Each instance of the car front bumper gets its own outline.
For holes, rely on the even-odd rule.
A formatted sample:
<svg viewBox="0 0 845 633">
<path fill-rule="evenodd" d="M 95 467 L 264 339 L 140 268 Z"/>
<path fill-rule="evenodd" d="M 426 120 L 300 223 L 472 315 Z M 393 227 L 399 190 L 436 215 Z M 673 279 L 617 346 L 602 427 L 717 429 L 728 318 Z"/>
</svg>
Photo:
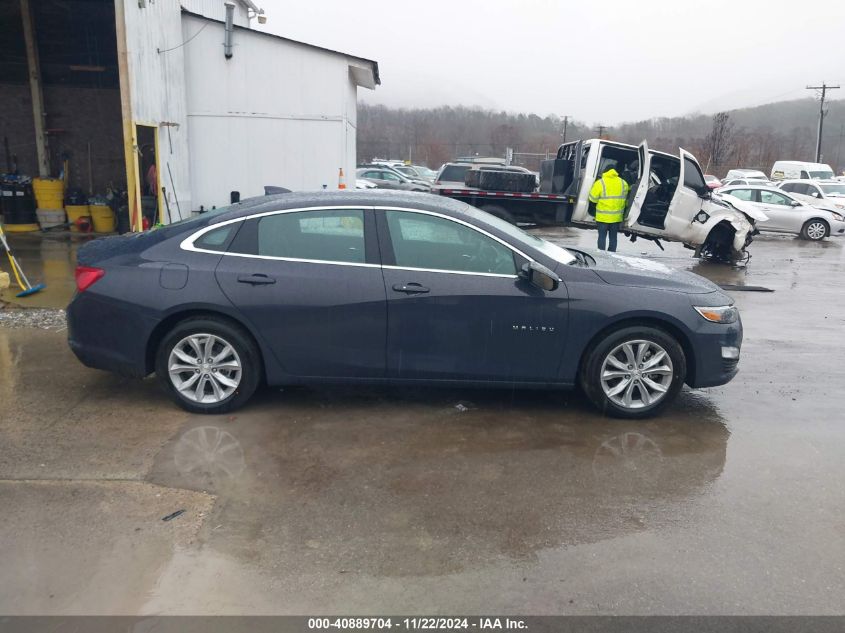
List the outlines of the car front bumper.
<svg viewBox="0 0 845 633">
<path fill-rule="evenodd" d="M 691 343 L 693 347 L 694 363 L 693 373 L 689 374 L 687 383 L 694 388 L 723 385 L 732 380 L 739 370 L 739 364 L 743 335 L 742 320 L 738 318 L 737 322 L 730 324 L 721 324 L 706 322 L 700 324 L 699 328 L 693 335 Z"/>
</svg>

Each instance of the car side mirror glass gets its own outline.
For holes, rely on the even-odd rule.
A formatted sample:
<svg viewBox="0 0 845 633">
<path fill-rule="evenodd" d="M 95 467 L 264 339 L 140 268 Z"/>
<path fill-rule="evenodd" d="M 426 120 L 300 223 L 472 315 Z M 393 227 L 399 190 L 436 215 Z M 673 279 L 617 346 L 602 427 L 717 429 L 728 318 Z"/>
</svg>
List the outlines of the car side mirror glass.
<svg viewBox="0 0 845 633">
<path fill-rule="evenodd" d="M 795 207 L 801 206 L 801 204 L 799 201 L 793 200 L 792 202 L 791 200 L 790 206 Z"/>
<path fill-rule="evenodd" d="M 546 291 L 553 291 L 558 288 L 561 280 L 552 270 L 536 262 L 532 261 L 523 265 L 518 277 L 527 281 L 536 287 Z"/>
</svg>

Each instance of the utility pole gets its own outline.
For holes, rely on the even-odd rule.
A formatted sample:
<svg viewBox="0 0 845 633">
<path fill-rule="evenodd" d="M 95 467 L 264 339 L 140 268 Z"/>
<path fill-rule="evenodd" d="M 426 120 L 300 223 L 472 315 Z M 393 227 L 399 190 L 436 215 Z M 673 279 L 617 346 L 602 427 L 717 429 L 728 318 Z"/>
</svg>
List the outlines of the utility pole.
<svg viewBox="0 0 845 633">
<path fill-rule="evenodd" d="M 562 144 L 566 144 L 567 131 L 568 121 L 569 115 L 565 115 L 562 117 L 563 119 Z"/>
<path fill-rule="evenodd" d="M 818 127 L 815 162 L 821 162 L 821 152 L 823 128 L 823 123 L 825 115 L 824 104 L 827 90 L 839 89 L 840 85 L 828 85 L 824 83 L 820 86 L 807 86 L 808 90 L 821 90 Z"/>
<path fill-rule="evenodd" d="M 598 136 L 600 139 L 604 138 L 604 135 L 607 129 L 608 129 L 607 126 L 602 125 L 598 125 L 597 128 Z"/>
</svg>

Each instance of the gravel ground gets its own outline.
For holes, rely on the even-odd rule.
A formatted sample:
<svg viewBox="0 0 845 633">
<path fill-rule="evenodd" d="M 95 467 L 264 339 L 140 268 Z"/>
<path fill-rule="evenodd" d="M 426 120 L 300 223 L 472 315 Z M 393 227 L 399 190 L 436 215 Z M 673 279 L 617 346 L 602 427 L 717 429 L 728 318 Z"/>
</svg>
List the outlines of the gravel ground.
<svg viewBox="0 0 845 633">
<path fill-rule="evenodd" d="M 30 309 L 8 308 L 0 308 L 0 327 L 5 328 L 32 328 L 57 331 L 66 328 L 66 318 L 64 310 L 60 309 L 46 309 L 34 308 Z"/>
</svg>

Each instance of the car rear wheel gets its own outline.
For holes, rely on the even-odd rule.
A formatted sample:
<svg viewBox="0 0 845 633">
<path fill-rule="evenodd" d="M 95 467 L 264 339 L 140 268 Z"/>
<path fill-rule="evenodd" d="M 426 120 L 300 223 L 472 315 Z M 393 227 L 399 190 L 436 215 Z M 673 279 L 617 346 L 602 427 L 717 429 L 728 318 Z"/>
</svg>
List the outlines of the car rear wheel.
<svg viewBox="0 0 845 633">
<path fill-rule="evenodd" d="M 801 233 L 801 237 L 808 240 L 815 241 L 823 239 L 829 235 L 829 226 L 823 220 L 817 219 L 811 219 L 806 222 L 802 228 Z"/>
<path fill-rule="evenodd" d="M 581 380 L 582 387 L 589 398 L 602 412 L 615 417 L 628 418 L 642 418 L 654 415 L 674 399 L 681 388 L 686 376 L 686 360 L 682 348 L 674 338 L 662 330 L 647 326 L 632 326 L 612 332 L 589 352 L 582 369 Z"/>
<path fill-rule="evenodd" d="M 250 336 L 240 328 L 223 320 L 209 317 L 189 319 L 178 324 L 164 339 L 159 347 L 156 359 L 156 373 L 174 400 L 187 410 L 196 413 L 224 413 L 240 407 L 252 396 L 260 381 L 261 365 L 259 352 Z"/>
</svg>

